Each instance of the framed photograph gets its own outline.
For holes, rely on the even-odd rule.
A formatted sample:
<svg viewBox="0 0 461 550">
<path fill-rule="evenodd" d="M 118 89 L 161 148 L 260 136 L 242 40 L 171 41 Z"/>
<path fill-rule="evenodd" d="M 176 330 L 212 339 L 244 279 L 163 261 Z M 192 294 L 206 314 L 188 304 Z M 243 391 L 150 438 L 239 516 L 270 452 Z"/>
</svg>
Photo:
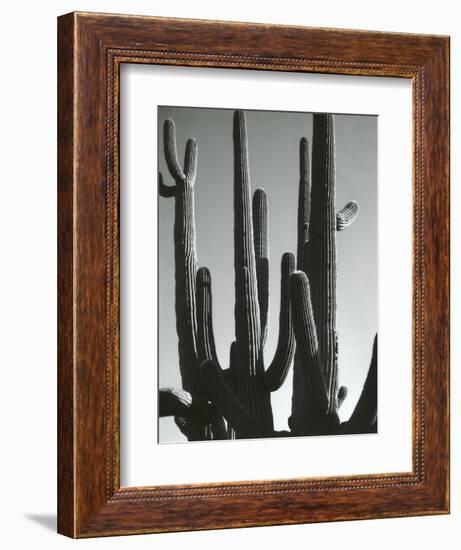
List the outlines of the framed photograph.
<svg viewBox="0 0 461 550">
<path fill-rule="evenodd" d="M 58 531 L 70 538 L 449 513 L 449 41 L 447 37 L 73 12 L 58 19 L 58 167 L 59 301 L 58 322 Z"/>
</svg>

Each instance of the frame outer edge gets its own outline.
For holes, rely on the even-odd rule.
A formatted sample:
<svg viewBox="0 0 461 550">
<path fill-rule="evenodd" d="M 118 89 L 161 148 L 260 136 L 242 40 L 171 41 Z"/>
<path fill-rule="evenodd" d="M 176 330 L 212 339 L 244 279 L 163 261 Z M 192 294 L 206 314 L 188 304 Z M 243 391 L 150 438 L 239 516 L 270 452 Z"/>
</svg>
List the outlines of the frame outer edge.
<svg viewBox="0 0 461 550">
<path fill-rule="evenodd" d="M 225 516 L 202 521 L 208 502 L 196 495 L 197 509 L 186 504 L 187 500 L 174 497 L 167 506 L 165 502 L 118 501 L 107 486 L 107 464 L 111 465 L 113 409 L 108 418 L 102 419 L 103 356 L 101 343 L 107 319 L 101 324 L 104 301 L 100 288 L 103 277 L 102 246 L 93 238 L 102 235 L 103 219 L 107 214 L 108 202 L 102 186 L 102 158 L 98 157 L 91 169 L 86 163 L 101 151 L 102 138 L 101 95 L 104 71 L 103 56 L 123 37 L 123 46 L 133 29 L 127 28 L 125 16 L 111 17 L 111 26 L 106 25 L 108 17 L 76 12 L 58 19 L 59 75 L 58 102 L 59 109 L 58 122 L 59 157 L 58 166 L 58 252 L 59 256 L 58 299 L 58 532 L 74 538 L 122 534 L 309 522 L 441 513 L 447 513 L 449 495 L 448 430 L 448 406 L 446 402 L 439 409 L 431 426 L 442 430 L 437 445 L 427 443 L 437 460 L 425 485 L 403 490 L 414 501 L 415 509 L 407 515 L 397 508 L 399 490 L 389 487 L 395 497 L 393 502 L 381 501 L 381 489 L 376 486 L 376 508 L 371 508 L 367 514 L 357 515 L 357 510 L 332 516 L 328 509 L 309 516 L 307 502 L 301 501 L 301 493 L 288 500 L 296 517 L 276 516 L 268 510 L 267 521 L 258 517 L 259 501 L 267 503 L 268 496 L 257 495 L 250 498 L 237 492 L 228 500 L 212 495 Z M 425 62 L 436 64 L 442 75 L 448 78 L 449 46 L 447 39 L 423 38 L 415 35 L 410 38 L 415 62 L 422 69 L 422 55 L 427 55 Z M 448 220 L 443 221 L 449 209 L 448 182 L 440 188 L 440 202 L 434 213 L 434 223 L 444 223 L 436 253 L 445 253 L 439 274 L 441 287 L 429 295 L 440 299 L 448 294 Z M 442 383 L 444 399 L 448 400 L 448 362 L 446 354 L 449 336 L 447 326 L 439 328 L 442 338 L 435 353 L 442 362 L 441 371 L 436 377 Z M 152 18 L 152 28 L 160 34 L 153 43 L 151 25 L 144 26 L 145 35 L 137 38 L 148 51 L 163 35 L 157 18 Z M 442 144 L 442 153 L 433 162 L 448 175 L 448 140 Z M 448 90 L 444 89 L 444 111 L 438 123 L 448 139 Z M 352 65 L 344 70 L 348 74 L 367 74 L 366 62 L 357 61 L 354 54 Z M 449 307 L 437 302 L 439 320 L 447 321 Z M 186 23 L 200 29 L 206 23 L 189 20 L 174 20 L 175 26 Z M 242 510 L 249 508 L 256 514 L 251 522 L 242 520 Z M 371 53 L 378 56 L 378 66 L 384 51 L 380 43 Z M 404 66 L 392 61 L 391 66 L 401 69 L 394 76 L 403 76 Z M 277 48 L 269 64 L 276 70 Z M 178 35 L 180 44 L 185 43 L 189 30 L 183 35 Z M 433 235 L 429 234 L 428 247 L 436 246 Z M 436 93 L 440 93 L 447 80 L 436 85 Z M 173 20 L 161 19 L 168 31 Z M 165 36 L 166 45 L 171 44 L 176 37 Z M 353 493 L 344 493 L 337 506 Z M 302 32 L 300 27 L 290 29 L 290 33 Z M 395 41 L 407 40 L 403 36 L 395 35 Z M 105 295 L 105 306 L 110 302 L 111 296 Z M 431 269 L 431 286 L 436 281 Z M 85 328 L 89 321 L 93 333 Z M 108 167 L 113 169 L 112 160 L 108 159 Z M 217 55 L 226 56 L 219 47 Z M 428 398 L 427 387 L 422 399 Z M 246 59 L 246 49 L 240 58 Z M 186 65 L 198 64 L 187 60 Z M 278 502 L 274 494 L 271 502 Z M 119 467 L 116 459 L 112 466 Z"/>
<path fill-rule="evenodd" d="M 75 145 L 74 141 L 75 119 L 75 18 L 73 13 L 58 17 L 58 55 L 57 59 L 58 79 L 58 122 L 57 126 L 58 164 L 57 168 L 58 214 L 58 317 L 57 338 L 58 342 L 57 371 L 58 393 L 58 419 L 57 430 L 58 464 L 57 497 L 58 512 L 57 517 L 57 533 L 76 538 L 76 522 L 75 443 L 74 400 L 75 382 L 74 341 L 75 337 L 74 310 L 75 301 L 74 278 L 75 223 L 74 214 L 74 187 Z"/>
<path fill-rule="evenodd" d="M 426 68 L 429 80 L 426 84 L 428 114 L 424 120 L 427 130 L 426 154 L 427 162 L 425 166 L 428 201 L 426 207 L 429 227 L 425 228 L 427 240 L 432 239 L 431 245 L 425 255 L 428 287 L 428 292 L 432 299 L 431 310 L 425 313 L 427 326 L 430 327 L 427 337 L 439 343 L 430 347 L 431 356 L 428 368 L 432 366 L 434 379 L 429 381 L 426 396 L 429 409 L 426 413 L 429 421 L 437 424 L 432 436 L 435 441 L 430 450 L 428 467 L 433 478 L 434 497 L 442 513 L 450 513 L 450 38 L 442 39 L 437 52 L 428 63 Z M 439 417 L 435 418 L 433 407 L 437 403 L 439 407 Z M 443 392 L 437 391 L 443 388 Z"/>
</svg>

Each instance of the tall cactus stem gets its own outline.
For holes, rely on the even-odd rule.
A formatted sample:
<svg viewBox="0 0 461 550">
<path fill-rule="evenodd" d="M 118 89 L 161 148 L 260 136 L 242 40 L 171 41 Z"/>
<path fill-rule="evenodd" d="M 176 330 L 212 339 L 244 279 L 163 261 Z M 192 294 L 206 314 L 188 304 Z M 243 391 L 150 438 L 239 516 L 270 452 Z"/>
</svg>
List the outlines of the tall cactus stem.
<svg viewBox="0 0 461 550">
<path fill-rule="evenodd" d="M 257 296 L 257 283 L 255 259 L 252 216 L 251 194 L 247 137 L 246 117 L 243 111 L 235 111 L 233 120 L 234 150 L 234 262 L 236 285 L 236 324 L 241 316 L 238 311 L 248 306 L 258 338 L 258 344 L 260 340 L 260 329 L 259 306 Z M 244 282 L 241 273 L 241 268 L 246 268 L 248 281 L 247 288 L 245 292 L 238 288 L 239 282 Z M 238 327 L 236 326 L 237 346 L 238 344 Z M 245 303 L 237 303 L 243 299 Z"/>
<path fill-rule="evenodd" d="M 300 141 L 299 150 L 300 178 L 299 182 L 298 203 L 297 234 L 297 270 L 303 270 L 303 262 L 304 246 L 308 239 L 311 202 L 310 196 L 311 194 L 311 177 L 309 155 L 309 146 L 307 138 L 303 137 Z"/>
<path fill-rule="evenodd" d="M 198 366 L 196 304 L 196 285 L 197 259 L 195 241 L 195 220 L 194 187 L 196 174 L 197 156 L 197 140 L 189 139 L 186 146 L 185 165 L 185 171 L 180 166 L 177 152 L 175 124 L 172 119 L 167 119 L 164 124 L 164 146 L 166 162 L 171 175 L 176 182 L 175 191 L 175 211 L 174 232 L 175 254 L 175 300 L 180 370 L 184 389 L 189 392 L 194 393 L 199 379 Z"/>
<path fill-rule="evenodd" d="M 309 236 L 305 261 L 306 270 L 311 288 L 312 304 L 318 339 L 320 357 L 328 390 L 328 396 L 336 395 L 336 389 L 332 387 L 335 364 L 335 352 L 336 302 L 336 281 L 337 277 L 336 252 L 336 203 L 334 118 L 332 114 L 313 114 L 313 121 L 312 182 Z"/>
<path fill-rule="evenodd" d="M 257 189 L 253 196 L 253 231 L 258 295 L 261 329 L 261 348 L 265 343 L 267 335 L 267 330 L 269 302 L 269 261 L 268 238 L 268 212 L 267 195 L 263 189 Z"/>
</svg>

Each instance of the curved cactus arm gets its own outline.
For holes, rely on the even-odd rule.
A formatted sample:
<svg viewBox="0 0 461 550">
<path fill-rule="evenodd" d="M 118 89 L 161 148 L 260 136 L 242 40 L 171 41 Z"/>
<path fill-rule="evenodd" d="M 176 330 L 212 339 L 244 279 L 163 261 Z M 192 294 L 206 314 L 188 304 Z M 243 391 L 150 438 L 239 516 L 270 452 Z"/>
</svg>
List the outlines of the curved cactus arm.
<svg viewBox="0 0 461 550">
<path fill-rule="evenodd" d="M 336 215 L 336 227 L 337 231 L 341 231 L 348 228 L 355 220 L 357 218 L 359 211 L 359 204 L 355 201 L 349 201 Z"/>
<path fill-rule="evenodd" d="M 166 162 L 171 175 L 176 181 L 180 180 L 181 181 L 185 179 L 185 174 L 179 162 L 178 158 L 176 140 L 176 129 L 174 121 L 170 118 L 167 118 L 164 123 L 164 150 Z"/>
<path fill-rule="evenodd" d="M 300 176 L 298 198 L 297 233 L 297 270 L 303 270 L 304 262 L 303 257 L 305 244 L 308 240 L 311 202 L 311 175 L 310 170 L 309 147 L 308 141 L 304 136 L 300 141 L 299 150 Z"/>
<path fill-rule="evenodd" d="M 205 267 L 202 267 L 198 270 L 196 279 L 197 311 L 197 344 L 199 363 L 207 359 L 212 359 L 218 363 L 213 329 L 212 312 L 212 302 L 211 279 L 209 270 Z"/>
<path fill-rule="evenodd" d="M 165 198 L 167 198 L 174 197 L 176 192 L 176 185 L 171 186 L 164 183 L 163 176 L 161 172 L 159 172 L 158 175 L 158 187 L 159 195 Z"/>
<path fill-rule="evenodd" d="M 204 406 L 204 403 L 199 403 L 193 400 L 190 393 L 180 389 L 172 388 L 160 388 L 158 396 L 159 417 L 174 416 L 180 416 L 185 418 L 189 418 L 196 415 L 204 415 L 207 410 L 207 406 Z"/>
<path fill-rule="evenodd" d="M 314 321 L 308 277 L 304 272 L 297 271 L 291 275 L 291 297 L 294 327 L 299 360 L 295 364 L 295 368 L 298 372 L 294 375 L 294 388 L 291 424 L 294 432 L 300 434 L 319 433 L 319 424 L 324 422 L 328 414 L 329 401 L 323 373 L 320 365 L 319 350 L 316 328 Z"/>
<path fill-rule="evenodd" d="M 253 231 L 258 295 L 261 329 L 261 346 L 264 346 L 267 335 L 268 309 L 269 307 L 269 261 L 268 238 L 268 212 L 267 195 L 263 189 L 257 189 L 254 194 L 252 203 L 253 211 Z"/>
<path fill-rule="evenodd" d="M 291 308 L 290 291 L 290 279 L 295 267 L 295 260 L 293 254 L 289 253 L 285 253 L 282 258 L 281 267 L 281 294 L 279 324 L 279 335 L 276 352 L 272 361 L 265 373 L 265 386 L 270 391 L 275 391 L 279 389 L 285 380 L 293 359 L 295 348 L 295 342 Z"/>
<path fill-rule="evenodd" d="M 376 431 L 377 415 L 377 355 L 378 351 L 377 334 L 374 341 L 372 357 L 368 373 L 359 399 L 349 420 L 345 424 L 344 429 L 346 433 L 363 433 Z"/>
<path fill-rule="evenodd" d="M 200 368 L 201 378 L 203 387 L 208 398 L 217 408 L 221 415 L 225 418 L 232 429 L 239 433 L 239 437 L 247 438 L 260 437 L 264 435 L 264 429 L 248 413 L 226 382 L 221 370 L 217 364 L 212 360 L 208 360 L 203 362 Z"/>
</svg>

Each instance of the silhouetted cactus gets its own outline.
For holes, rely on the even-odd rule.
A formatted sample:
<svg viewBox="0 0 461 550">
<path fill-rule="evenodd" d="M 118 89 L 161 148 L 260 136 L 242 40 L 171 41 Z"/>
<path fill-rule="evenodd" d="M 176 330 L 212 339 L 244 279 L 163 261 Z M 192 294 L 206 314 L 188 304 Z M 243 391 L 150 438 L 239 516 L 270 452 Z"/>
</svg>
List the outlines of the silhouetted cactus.
<svg viewBox="0 0 461 550">
<path fill-rule="evenodd" d="M 168 187 L 159 173 L 159 191 L 162 197 L 175 197 L 174 241 L 175 245 L 176 322 L 182 390 L 159 390 L 159 416 L 173 416 L 180 429 L 191 440 L 360 432 L 373 431 L 376 427 L 376 341 L 370 370 L 360 398 L 350 420 L 340 425 L 337 410 L 347 394 L 346 388 L 337 389 L 336 280 L 336 232 L 349 226 L 358 214 L 358 204 L 351 200 L 340 213 L 336 213 L 334 124 L 332 115 L 314 115 L 312 185 L 307 140 L 302 138 L 300 144 L 300 174 L 298 212 L 297 272 L 294 256 L 288 252 L 283 255 L 281 265 L 281 291 L 278 344 L 272 363 L 265 368 L 263 351 L 267 334 L 269 295 L 268 210 L 266 192 L 258 188 L 251 198 L 246 117 L 242 111 L 235 111 L 233 123 L 234 160 L 234 260 L 235 282 L 235 341 L 231 344 L 229 368 L 224 370 L 219 364 L 213 335 L 211 277 L 207 267 L 198 268 L 195 244 L 194 189 L 197 167 L 197 141 L 188 139 L 183 169 L 177 158 L 174 121 L 167 119 L 164 125 L 164 147 L 167 166 L 176 184 Z M 294 358 L 292 413 L 289 421 L 290 431 L 274 432 L 270 393 L 281 388 Z"/>
<path fill-rule="evenodd" d="M 336 330 L 336 283 L 337 279 L 336 260 L 336 232 L 347 228 L 356 218 L 359 208 L 355 201 L 350 201 L 340 212 L 336 212 L 335 151 L 334 117 L 330 114 L 313 114 L 312 183 L 309 177 L 308 143 L 304 137 L 300 143 L 300 180 L 298 214 L 297 272 L 291 276 L 292 303 L 297 349 L 294 362 L 292 413 L 289 422 L 291 431 L 298 435 L 306 435 L 372 431 L 376 415 L 377 398 L 376 387 L 376 361 L 377 345 L 376 338 L 370 371 L 359 401 L 349 421 L 341 425 L 337 411 L 347 395 L 347 388 L 338 388 L 338 340 Z"/>
<path fill-rule="evenodd" d="M 282 258 L 280 329 L 278 344 L 272 363 L 265 369 L 263 357 L 263 348 L 267 331 L 269 273 L 268 262 L 268 210 L 266 193 L 261 189 L 256 190 L 252 201 L 249 170 L 246 122 L 244 113 L 239 111 L 234 114 L 234 200 L 235 342 L 231 347 L 230 368 L 224 371 L 220 368 L 215 346 L 213 333 L 211 279 L 209 271 L 205 268 L 198 269 L 195 245 L 194 194 L 197 159 L 197 142 L 192 139 L 187 141 L 184 170 L 177 159 L 175 125 L 171 119 L 166 120 L 164 126 L 164 148 L 168 168 L 175 181 L 175 186 L 166 186 L 160 173 L 158 190 L 163 197 L 175 197 L 175 224 L 174 228 L 176 296 L 176 324 L 178 337 L 179 357 L 183 388 L 189 394 L 188 403 L 199 403 L 204 401 L 210 403 L 211 411 L 207 414 L 197 405 L 195 410 L 201 410 L 202 414 L 187 414 L 192 408 L 177 407 L 182 420 L 179 424 L 183 432 L 191 439 L 197 439 L 197 434 L 224 434 L 223 429 L 213 429 L 210 413 L 220 411 L 221 417 L 215 414 L 214 423 L 225 417 L 228 422 L 227 437 L 256 437 L 274 432 L 270 393 L 281 386 L 289 369 L 294 352 L 294 339 L 289 288 L 291 274 L 294 270 L 294 257 L 287 253 Z M 172 408 L 160 407 L 160 415 L 170 413 Z"/>
</svg>

